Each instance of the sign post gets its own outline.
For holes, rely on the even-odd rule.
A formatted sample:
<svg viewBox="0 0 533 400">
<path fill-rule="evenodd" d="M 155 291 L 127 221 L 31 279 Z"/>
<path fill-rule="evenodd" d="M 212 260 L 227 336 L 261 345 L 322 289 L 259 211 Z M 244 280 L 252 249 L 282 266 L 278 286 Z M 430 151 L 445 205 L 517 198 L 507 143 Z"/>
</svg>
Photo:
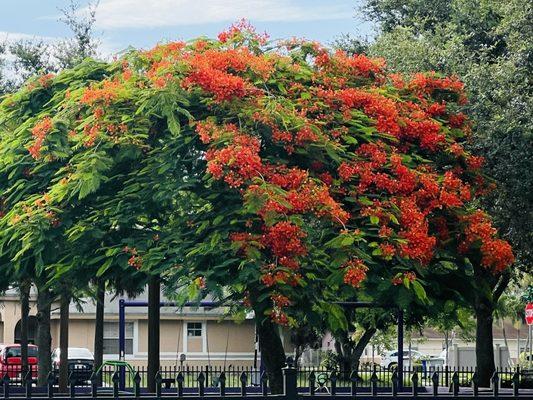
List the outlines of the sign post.
<svg viewBox="0 0 533 400">
<path fill-rule="evenodd" d="M 528 303 L 525 307 L 525 319 L 528 326 L 528 336 L 529 350 L 528 365 L 531 370 L 533 358 L 533 347 L 532 343 L 533 339 L 533 303 Z"/>
</svg>

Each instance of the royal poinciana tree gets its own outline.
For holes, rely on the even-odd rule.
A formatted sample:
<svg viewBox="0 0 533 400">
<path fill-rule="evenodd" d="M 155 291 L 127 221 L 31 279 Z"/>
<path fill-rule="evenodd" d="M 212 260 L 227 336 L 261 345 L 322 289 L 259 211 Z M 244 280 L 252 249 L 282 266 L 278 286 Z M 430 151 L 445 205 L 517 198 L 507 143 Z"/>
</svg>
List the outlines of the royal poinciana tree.
<svg viewBox="0 0 533 400">
<path fill-rule="evenodd" d="M 79 267 L 102 275 L 115 268 L 160 275 L 169 287 L 189 286 L 191 297 L 200 298 L 206 291 L 225 301 L 241 301 L 255 312 L 262 354 L 274 391 L 281 390 L 280 369 L 286 361 L 276 325 L 296 325 L 303 312 L 309 325 L 325 317 L 331 326 L 347 326 L 343 310 L 331 301 L 373 296 L 377 301 L 391 300 L 401 306 L 429 301 L 425 288 L 433 283 L 431 271 L 436 265 L 477 263 L 485 275 L 498 274 L 514 261 L 510 246 L 496 235 L 487 215 L 477 208 L 476 198 L 491 188 L 481 171 L 482 159 L 469 154 L 462 145 L 471 130 L 465 116 L 457 112 L 457 104 L 466 101 L 459 80 L 427 73 L 404 78 L 386 73 L 383 60 L 331 52 L 316 43 L 294 40 L 272 44 L 243 22 L 220 34 L 217 40 L 200 39 L 190 43 L 176 42 L 159 45 L 152 50 L 131 52 L 113 63 L 85 62 L 71 70 L 35 79 L 1 103 L 0 180 L 3 192 L 2 251 L 16 258 L 32 257 L 58 273 L 73 276 Z M 55 258 L 38 258 L 48 237 L 56 237 L 55 243 L 65 243 Z M 73 260 L 87 260 L 88 251 L 95 251 L 98 262 L 81 265 Z"/>
</svg>

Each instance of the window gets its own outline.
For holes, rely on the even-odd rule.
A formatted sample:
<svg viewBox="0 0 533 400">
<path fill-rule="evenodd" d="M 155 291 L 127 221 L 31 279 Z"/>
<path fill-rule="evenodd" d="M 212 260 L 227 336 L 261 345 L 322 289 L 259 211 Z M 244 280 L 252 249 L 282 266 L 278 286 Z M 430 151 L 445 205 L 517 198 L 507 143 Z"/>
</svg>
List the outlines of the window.
<svg viewBox="0 0 533 400">
<path fill-rule="evenodd" d="M 190 337 L 201 337 L 202 335 L 202 323 L 200 322 L 188 322 L 187 325 L 187 336 Z"/>
<path fill-rule="evenodd" d="M 118 340 L 119 336 L 119 326 L 118 322 L 104 322 L 104 346 L 103 350 L 104 354 L 114 355 L 118 355 L 119 351 L 119 344 Z M 134 326 L 134 322 L 126 322 L 125 327 L 125 354 L 133 354 L 133 346 Z"/>
</svg>

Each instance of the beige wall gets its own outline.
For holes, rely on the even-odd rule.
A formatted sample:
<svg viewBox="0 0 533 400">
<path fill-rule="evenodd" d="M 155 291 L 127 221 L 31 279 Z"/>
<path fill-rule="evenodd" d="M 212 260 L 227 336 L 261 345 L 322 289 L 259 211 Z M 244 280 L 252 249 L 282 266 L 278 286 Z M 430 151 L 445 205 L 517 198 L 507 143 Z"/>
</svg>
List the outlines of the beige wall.
<svg viewBox="0 0 533 400">
<path fill-rule="evenodd" d="M 231 321 L 208 321 L 207 329 L 208 337 L 208 342 L 210 351 L 225 352 L 227 345 L 227 352 L 231 353 L 236 352 L 254 352 L 255 331 L 253 323 L 242 323 L 238 324 Z"/>
<path fill-rule="evenodd" d="M 239 323 L 229 320 L 221 320 L 214 316 L 168 315 L 163 315 L 160 326 L 161 344 L 161 366 L 179 366 L 179 354 L 184 352 L 186 340 L 186 351 L 187 359 L 185 364 L 192 366 L 221 366 L 225 365 L 242 366 L 249 366 L 253 364 L 255 340 L 254 321 L 249 320 Z M 80 314 L 76 313 L 71 315 L 69 326 L 69 347 L 84 347 L 94 351 L 94 316 L 90 314 Z M 147 356 L 147 342 L 149 326 L 145 315 L 129 313 L 126 321 L 134 321 L 133 355 L 127 355 L 126 360 L 134 366 L 146 366 Z M 6 300 L 0 299 L 0 343 L 9 343 L 14 341 L 14 332 L 16 324 L 20 317 L 20 306 L 17 298 Z M 201 337 L 187 337 L 186 326 L 187 321 L 194 322 L 200 322 L 204 323 Z M 59 324 L 58 315 L 53 313 L 51 323 L 52 348 L 59 347 Z M 284 332 L 284 345 L 287 353 L 293 352 L 289 343 L 289 332 Z M 119 321 L 116 314 L 106 315 L 106 321 Z M 32 301 L 30 315 L 35 315 L 36 309 Z M 108 359 L 116 359 L 116 355 L 104 355 Z"/>
<path fill-rule="evenodd" d="M 7 343 L 13 343 L 15 339 L 14 334 L 16 325 L 20 318 L 21 312 L 20 305 L 20 301 L 7 301 L 2 303 L 3 306 L 0 310 L 2 317 L 3 324 L 2 328 L 3 334 L 2 342 Z M 36 307 L 34 302 L 30 302 L 30 311 L 29 315 L 35 315 L 37 311 Z"/>
</svg>

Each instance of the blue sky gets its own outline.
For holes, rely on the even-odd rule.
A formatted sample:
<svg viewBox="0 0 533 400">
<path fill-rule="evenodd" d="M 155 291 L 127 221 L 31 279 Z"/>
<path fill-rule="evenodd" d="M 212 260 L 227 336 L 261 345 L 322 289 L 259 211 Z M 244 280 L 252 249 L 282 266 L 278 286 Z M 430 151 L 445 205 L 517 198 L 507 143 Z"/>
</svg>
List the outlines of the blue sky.
<svg viewBox="0 0 533 400">
<path fill-rule="evenodd" d="M 203 35 L 212 37 L 238 19 L 247 18 L 260 31 L 267 31 L 272 38 L 290 37 L 295 36 L 329 43 L 342 33 L 350 33 L 363 36 L 372 34 L 371 25 L 356 17 L 359 0 L 101 0 L 97 12 L 96 32 L 102 44 L 101 49 L 106 54 L 112 54 L 130 46 L 148 48 L 160 41 L 181 39 L 185 40 Z M 0 40 L 7 38 L 14 39 L 25 37 L 61 38 L 68 34 L 66 27 L 58 21 L 60 13 L 58 9 L 68 5 L 68 0 L 0 0 L 2 11 L 0 15 Z M 88 0 L 77 0 L 81 5 L 87 4 Z"/>
</svg>

